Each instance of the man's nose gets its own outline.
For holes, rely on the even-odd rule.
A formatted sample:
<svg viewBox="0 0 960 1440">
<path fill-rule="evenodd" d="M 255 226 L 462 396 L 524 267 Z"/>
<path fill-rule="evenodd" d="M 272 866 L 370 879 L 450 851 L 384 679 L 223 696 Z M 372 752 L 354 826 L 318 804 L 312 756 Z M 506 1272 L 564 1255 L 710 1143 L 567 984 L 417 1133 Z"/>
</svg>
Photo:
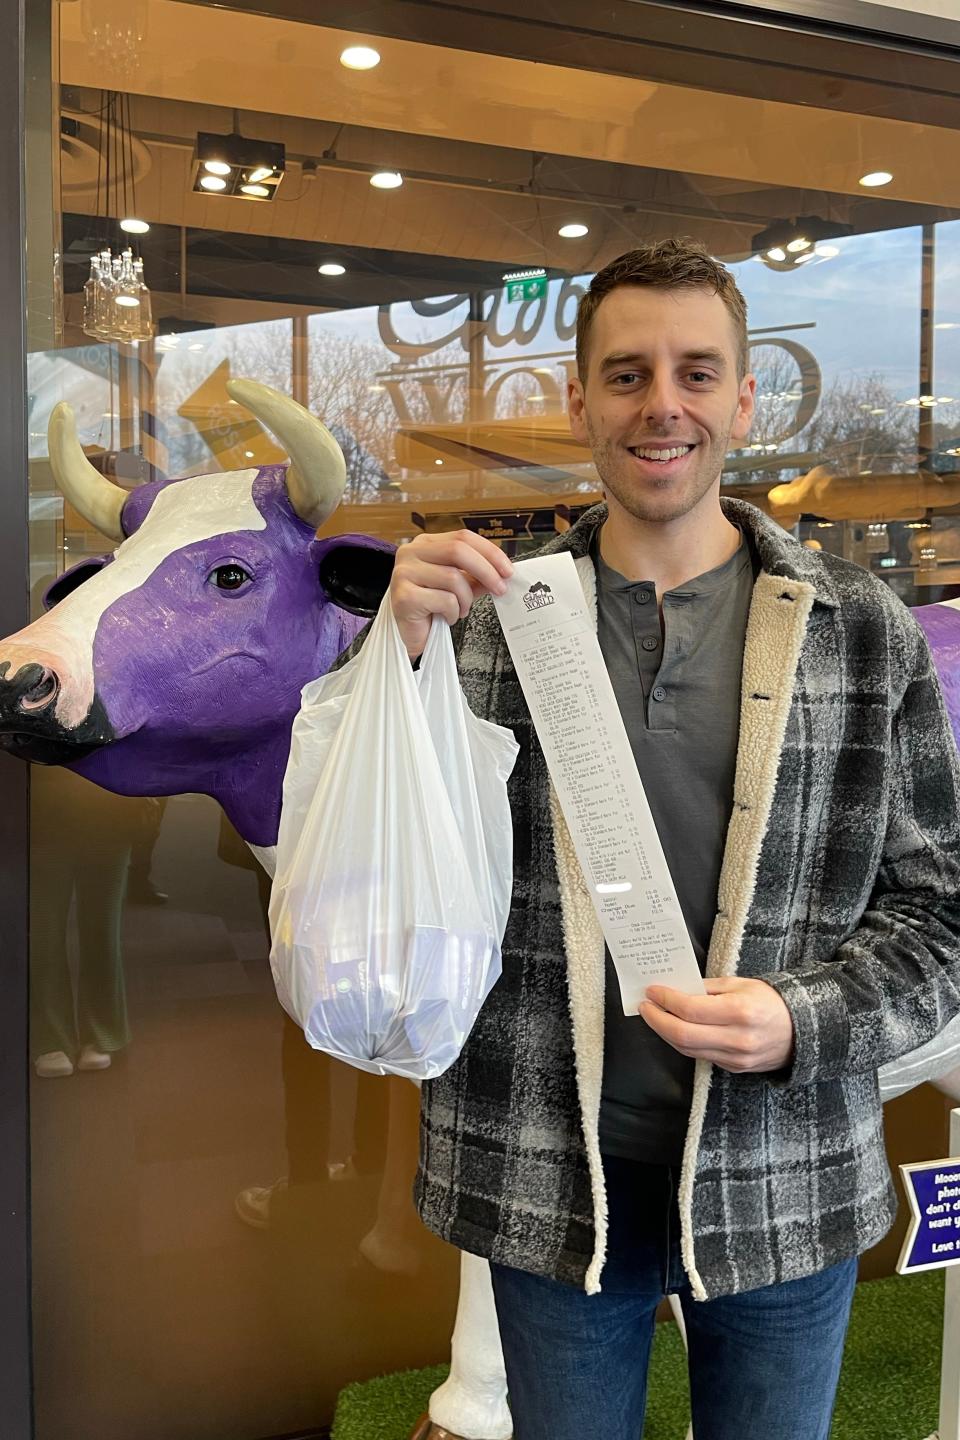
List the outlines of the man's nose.
<svg viewBox="0 0 960 1440">
<path fill-rule="evenodd" d="M 682 400 L 675 378 L 671 375 L 653 373 L 644 398 L 643 410 L 645 419 L 648 423 L 663 425 L 671 422 L 682 413 Z"/>
</svg>

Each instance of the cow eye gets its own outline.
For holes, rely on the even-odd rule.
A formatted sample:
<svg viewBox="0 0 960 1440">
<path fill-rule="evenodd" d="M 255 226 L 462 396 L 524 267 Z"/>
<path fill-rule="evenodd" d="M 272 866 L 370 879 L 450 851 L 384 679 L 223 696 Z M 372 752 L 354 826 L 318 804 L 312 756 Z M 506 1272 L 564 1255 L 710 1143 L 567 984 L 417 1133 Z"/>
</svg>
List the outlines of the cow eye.
<svg viewBox="0 0 960 1440">
<path fill-rule="evenodd" d="M 253 577 L 243 567 L 236 563 L 229 563 L 217 567 L 212 573 L 212 578 L 216 586 L 222 590 L 232 591 L 240 588 Z"/>
</svg>

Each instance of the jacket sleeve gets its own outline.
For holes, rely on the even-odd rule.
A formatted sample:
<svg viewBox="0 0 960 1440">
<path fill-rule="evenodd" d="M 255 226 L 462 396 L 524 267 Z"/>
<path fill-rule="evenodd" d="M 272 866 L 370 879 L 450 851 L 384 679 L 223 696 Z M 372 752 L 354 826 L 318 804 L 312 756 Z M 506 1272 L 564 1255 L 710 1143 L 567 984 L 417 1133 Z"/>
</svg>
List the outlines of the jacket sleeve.
<svg viewBox="0 0 960 1440">
<path fill-rule="evenodd" d="M 792 1086 L 873 1070 L 934 1038 L 960 1009 L 960 761 L 927 642 L 919 626 L 911 620 L 913 658 L 907 686 L 892 719 L 889 808 L 882 857 L 868 906 L 852 934 L 838 948 L 832 960 L 814 968 L 764 977 L 781 995 L 790 1010 L 796 1037 L 791 1067 L 769 1078 L 775 1083 Z"/>
<path fill-rule="evenodd" d="M 370 632 L 373 623 L 372 619 L 358 632 L 348 647 L 340 654 L 329 668 L 331 672 L 336 672 L 359 654 Z"/>
</svg>

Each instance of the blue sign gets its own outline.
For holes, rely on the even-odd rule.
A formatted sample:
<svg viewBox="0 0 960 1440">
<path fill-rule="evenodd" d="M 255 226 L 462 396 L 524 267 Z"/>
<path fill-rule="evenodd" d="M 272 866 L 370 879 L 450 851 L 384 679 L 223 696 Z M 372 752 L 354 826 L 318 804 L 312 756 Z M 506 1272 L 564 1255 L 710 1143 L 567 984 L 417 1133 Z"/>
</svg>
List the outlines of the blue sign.
<svg viewBox="0 0 960 1440">
<path fill-rule="evenodd" d="M 902 1274 L 942 1267 L 960 1262 L 960 1156 L 950 1159 L 904 1165 L 900 1167 L 912 1214 L 911 1224 L 897 1266 L 897 1271 Z"/>
</svg>

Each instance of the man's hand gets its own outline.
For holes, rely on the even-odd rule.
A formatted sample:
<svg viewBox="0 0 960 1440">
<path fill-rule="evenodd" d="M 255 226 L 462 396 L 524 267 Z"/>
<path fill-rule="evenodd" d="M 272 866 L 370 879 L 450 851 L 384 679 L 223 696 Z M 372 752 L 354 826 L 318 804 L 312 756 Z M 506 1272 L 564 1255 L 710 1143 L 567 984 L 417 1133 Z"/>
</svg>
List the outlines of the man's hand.
<svg viewBox="0 0 960 1440">
<path fill-rule="evenodd" d="M 465 530 L 420 536 L 397 550 L 390 590 L 392 607 L 404 645 L 412 660 L 423 652 L 434 615 L 442 616 L 451 625 L 466 617 L 475 598 L 482 593 L 503 594 L 513 570 L 512 562 L 492 541 Z"/>
<path fill-rule="evenodd" d="M 792 1058 L 794 1037 L 792 1020 L 787 1006 L 777 991 L 762 980 L 739 977 L 706 978 L 707 995 L 692 995 L 664 986 L 651 986 L 638 1011 L 648 1025 L 682 1055 L 709 1061 L 730 1072 L 768 1072 L 783 1068 Z"/>
</svg>

